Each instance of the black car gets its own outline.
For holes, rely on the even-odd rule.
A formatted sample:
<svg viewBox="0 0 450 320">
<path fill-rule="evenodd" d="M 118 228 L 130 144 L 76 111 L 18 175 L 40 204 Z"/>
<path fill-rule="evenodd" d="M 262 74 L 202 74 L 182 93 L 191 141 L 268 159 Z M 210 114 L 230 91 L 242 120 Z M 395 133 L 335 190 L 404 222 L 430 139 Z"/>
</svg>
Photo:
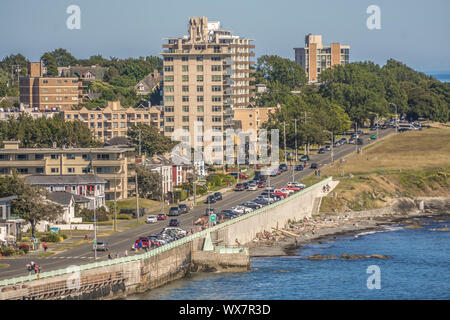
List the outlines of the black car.
<svg viewBox="0 0 450 320">
<path fill-rule="evenodd" d="M 279 170 L 282 171 L 287 171 L 288 169 L 287 165 L 285 164 L 280 164 L 279 166 Z"/>
<path fill-rule="evenodd" d="M 341 143 L 342 144 L 347 144 L 347 139 L 346 138 L 342 138 L 339 140 Z"/>
<path fill-rule="evenodd" d="M 221 200 L 223 199 L 222 194 L 221 192 L 216 192 L 215 191 L 214 196 L 216 200 L 216 201 Z"/>
<path fill-rule="evenodd" d="M 177 216 L 181 214 L 181 211 L 179 207 L 171 207 L 169 211 L 168 217 L 169 216 Z"/>
<path fill-rule="evenodd" d="M 320 148 L 318 152 L 320 154 L 324 154 L 325 153 L 325 149 L 324 148 Z"/>
<path fill-rule="evenodd" d="M 303 165 L 297 165 L 295 169 L 297 171 L 302 171 L 304 169 Z"/>
<path fill-rule="evenodd" d="M 249 183 L 247 182 L 245 182 L 243 183 L 244 189 L 248 189 L 249 185 Z"/>
<path fill-rule="evenodd" d="M 318 168 L 318 164 L 316 163 L 312 163 L 310 167 L 312 169 L 317 169 Z"/>
<path fill-rule="evenodd" d="M 179 220 L 180 219 L 171 219 L 169 223 L 169 226 L 174 227 L 178 227 L 180 223 Z"/>
<path fill-rule="evenodd" d="M 261 208 L 262 206 L 261 204 L 250 202 L 246 202 L 240 205 L 246 207 L 247 207 L 255 210 Z"/>
<path fill-rule="evenodd" d="M 178 206 L 181 211 L 181 213 L 188 213 L 189 211 L 189 207 L 185 204 L 181 204 Z"/>
<path fill-rule="evenodd" d="M 205 203 L 216 203 L 216 199 L 214 195 L 211 195 L 207 196 L 207 197 L 205 201 Z"/>
</svg>

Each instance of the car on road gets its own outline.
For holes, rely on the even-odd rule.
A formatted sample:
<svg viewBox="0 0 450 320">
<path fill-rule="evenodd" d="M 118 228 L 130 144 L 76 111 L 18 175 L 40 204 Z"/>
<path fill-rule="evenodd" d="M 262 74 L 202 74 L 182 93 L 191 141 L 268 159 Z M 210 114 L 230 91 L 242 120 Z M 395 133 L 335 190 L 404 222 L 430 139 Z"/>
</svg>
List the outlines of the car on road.
<svg viewBox="0 0 450 320">
<path fill-rule="evenodd" d="M 345 144 L 347 144 L 347 138 L 342 138 L 338 141 L 340 141 L 342 145 Z"/>
<path fill-rule="evenodd" d="M 296 171 L 302 171 L 304 169 L 303 165 L 297 165 L 295 168 Z"/>
<path fill-rule="evenodd" d="M 179 219 L 171 219 L 169 223 L 169 226 L 172 227 L 178 227 L 180 223 Z"/>
<path fill-rule="evenodd" d="M 149 216 L 147 216 L 146 221 L 147 224 L 154 223 L 156 223 L 158 221 L 157 216 L 153 215 Z"/>
<path fill-rule="evenodd" d="M 208 215 L 216 213 L 214 212 L 216 211 L 212 208 L 206 208 L 205 211 L 205 215 Z"/>
<path fill-rule="evenodd" d="M 247 202 L 246 202 L 240 205 L 251 208 L 255 210 L 260 208 L 264 205 L 256 203 L 251 201 Z"/>
<path fill-rule="evenodd" d="M 188 232 L 178 227 L 167 227 L 163 229 L 162 233 L 175 233 L 180 234 L 184 236 L 186 236 Z"/>
<path fill-rule="evenodd" d="M 242 183 L 238 183 L 238 185 L 237 183 L 234 189 L 236 191 L 244 191 L 245 189 L 244 185 Z"/>
<path fill-rule="evenodd" d="M 141 248 L 150 248 L 151 246 L 151 240 L 147 237 L 139 237 L 135 242 L 134 248 L 140 249 Z"/>
<path fill-rule="evenodd" d="M 257 185 L 254 183 L 249 183 L 247 190 L 248 191 L 256 191 L 257 189 Z"/>
<path fill-rule="evenodd" d="M 214 195 L 211 195 L 207 196 L 207 197 L 205 201 L 205 203 L 209 204 L 210 203 L 216 203 L 216 197 L 215 199 Z"/>
<path fill-rule="evenodd" d="M 327 151 L 331 151 L 331 145 L 325 145 L 324 149 Z"/>
<path fill-rule="evenodd" d="M 182 214 L 189 213 L 189 207 L 185 204 L 181 204 L 178 206 L 181 211 Z"/>
<path fill-rule="evenodd" d="M 311 163 L 310 168 L 313 169 L 317 169 L 318 168 L 318 164 L 316 163 Z"/>
<path fill-rule="evenodd" d="M 254 210 L 251 208 L 242 206 L 238 205 L 239 206 L 235 206 L 230 209 L 234 212 L 235 212 L 239 214 L 244 214 L 252 212 Z"/>
<path fill-rule="evenodd" d="M 324 154 L 325 153 L 325 149 L 323 148 L 321 148 L 318 150 L 318 154 Z"/>
<path fill-rule="evenodd" d="M 181 213 L 181 211 L 179 207 L 172 207 L 169 209 L 169 213 L 168 216 L 179 216 Z"/>
<path fill-rule="evenodd" d="M 373 136 L 370 136 L 370 140 L 376 140 L 376 136 L 375 135 L 371 135 Z"/>
<path fill-rule="evenodd" d="M 94 243 L 93 246 L 93 250 L 100 251 L 107 251 L 109 250 L 107 244 L 107 242 L 101 241 L 97 241 L 97 243 Z"/>
<path fill-rule="evenodd" d="M 301 155 L 300 161 L 305 162 L 309 161 L 310 159 L 308 155 L 303 155 L 302 157 Z"/>
<path fill-rule="evenodd" d="M 248 189 L 249 183 L 248 182 L 244 182 L 242 183 L 244 187 L 244 189 Z"/>
<path fill-rule="evenodd" d="M 265 188 L 266 185 L 264 181 L 260 181 L 257 185 L 258 188 Z"/>
<path fill-rule="evenodd" d="M 287 183 L 288 188 L 289 187 L 291 186 L 295 187 L 298 187 L 302 189 L 306 188 L 306 185 L 298 182 L 291 182 Z"/>
<path fill-rule="evenodd" d="M 157 220 L 165 220 L 167 216 L 166 215 L 165 213 L 159 213 L 157 216 Z"/>
<path fill-rule="evenodd" d="M 283 171 L 287 171 L 288 169 L 287 165 L 285 164 L 280 164 L 279 166 L 279 170 Z"/>
<path fill-rule="evenodd" d="M 216 192 L 213 194 L 217 202 L 218 201 L 223 199 L 223 197 L 221 192 Z"/>
</svg>

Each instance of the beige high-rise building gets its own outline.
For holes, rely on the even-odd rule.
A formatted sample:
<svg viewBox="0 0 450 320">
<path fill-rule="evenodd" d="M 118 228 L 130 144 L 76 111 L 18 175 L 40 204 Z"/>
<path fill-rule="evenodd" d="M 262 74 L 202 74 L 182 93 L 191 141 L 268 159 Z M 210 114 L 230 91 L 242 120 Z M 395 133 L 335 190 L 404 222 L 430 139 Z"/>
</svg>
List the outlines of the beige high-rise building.
<svg viewBox="0 0 450 320">
<path fill-rule="evenodd" d="M 249 82 L 255 80 L 251 75 L 250 65 L 255 63 L 249 59 L 254 56 L 252 40 L 234 35 L 229 31 L 221 29 L 220 22 L 208 22 L 207 17 L 196 17 L 189 20 L 188 30 L 189 34 L 181 38 L 168 38 L 168 43 L 163 45 L 164 71 L 163 83 L 164 111 L 164 132 L 166 136 L 170 136 L 174 130 L 183 129 L 183 134 L 179 140 L 187 141 L 189 136 L 192 145 L 194 141 L 194 129 L 201 134 L 196 141 L 200 147 L 204 142 L 201 133 L 212 129 L 218 135 L 212 140 L 219 141 L 227 128 L 233 128 L 233 109 L 248 106 L 254 94 L 254 88 Z"/>
<path fill-rule="evenodd" d="M 82 102 L 82 92 L 81 81 L 76 77 L 48 77 L 43 75 L 43 70 L 41 62 L 31 62 L 29 65 L 28 75 L 19 78 L 20 102 L 26 108 L 37 108 L 43 111 L 54 110 L 71 110 L 72 106 L 75 106 Z"/>
<path fill-rule="evenodd" d="M 322 35 L 315 35 L 309 34 L 305 36 L 305 48 L 294 48 L 295 52 L 295 61 L 303 67 L 307 73 L 309 82 L 317 82 L 319 76 L 322 71 L 336 65 L 339 65 L 349 63 L 349 56 L 350 46 L 346 45 L 342 45 L 339 43 L 333 43 L 329 46 L 324 46 L 322 43 Z"/>
</svg>

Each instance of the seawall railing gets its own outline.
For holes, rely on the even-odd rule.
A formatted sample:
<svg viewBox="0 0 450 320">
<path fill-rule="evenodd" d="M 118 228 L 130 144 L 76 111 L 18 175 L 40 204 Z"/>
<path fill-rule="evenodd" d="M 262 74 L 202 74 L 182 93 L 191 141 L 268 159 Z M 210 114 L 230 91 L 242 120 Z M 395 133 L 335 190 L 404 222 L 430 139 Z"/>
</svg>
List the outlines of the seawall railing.
<svg viewBox="0 0 450 320">
<path fill-rule="evenodd" d="M 40 279 L 48 278 L 76 272 L 118 264 L 123 264 L 140 260 L 144 260 L 157 255 L 181 245 L 185 244 L 199 238 L 205 238 L 208 232 L 213 232 L 252 217 L 279 206 L 300 196 L 314 189 L 327 184 L 332 181 L 332 176 L 317 183 L 298 192 L 287 198 L 261 208 L 252 212 L 219 224 L 215 226 L 195 233 L 175 241 L 169 243 L 165 245 L 142 254 L 102 261 L 79 265 L 79 269 L 73 267 L 44 272 L 39 274 L 35 274 L 8 279 L 0 280 L 0 286 L 8 286 Z"/>
</svg>

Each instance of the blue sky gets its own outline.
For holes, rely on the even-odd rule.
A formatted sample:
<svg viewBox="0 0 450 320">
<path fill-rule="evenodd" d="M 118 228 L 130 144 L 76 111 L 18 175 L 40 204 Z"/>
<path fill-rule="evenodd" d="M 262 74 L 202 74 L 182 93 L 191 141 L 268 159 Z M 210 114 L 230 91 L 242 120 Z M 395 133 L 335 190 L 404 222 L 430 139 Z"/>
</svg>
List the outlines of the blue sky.
<svg viewBox="0 0 450 320">
<path fill-rule="evenodd" d="M 287 0 L 158 0 L 0 0 L 0 59 L 12 53 L 21 53 L 36 62 L 44 52 L 59 48 L 65 48 L 78 58 L 86 58 L 95 54 L 101 54 L 106 57 L 113 56 L 122 58 L 152 55 L 158 55 L 165 37 L 177 37 L 187 33 L 187 23 L 190 16 L 207 16 L 209 20 L 220 20 L 224 28 L 229 29 L 240 35 L 254 39 L 256 47 L 256 57 L 265 54 L 274 54 L 294 60 L 294 47 L 304 46 L 304 37 L 307 33 L 322 34 L 324 43 L 339 42 L 351 45 L 350 61 L 372 61 L 381 65 L 389 58 L 397 59 L 420 71 L 437 71 L 450 70 L 450 20 L 447 15 L 450 11 L 450 0 L 323 0 L 317 1 Z M 68 15 L 65 10 L 71 3 L 81 7 L 81 30 L 70 30 L 65 26 Z M 368 15 L 365 11 L 369 5 L 378 5 L 381 10 L 381 30 L 370 30 L 365 26 Z"/>
</svg>

